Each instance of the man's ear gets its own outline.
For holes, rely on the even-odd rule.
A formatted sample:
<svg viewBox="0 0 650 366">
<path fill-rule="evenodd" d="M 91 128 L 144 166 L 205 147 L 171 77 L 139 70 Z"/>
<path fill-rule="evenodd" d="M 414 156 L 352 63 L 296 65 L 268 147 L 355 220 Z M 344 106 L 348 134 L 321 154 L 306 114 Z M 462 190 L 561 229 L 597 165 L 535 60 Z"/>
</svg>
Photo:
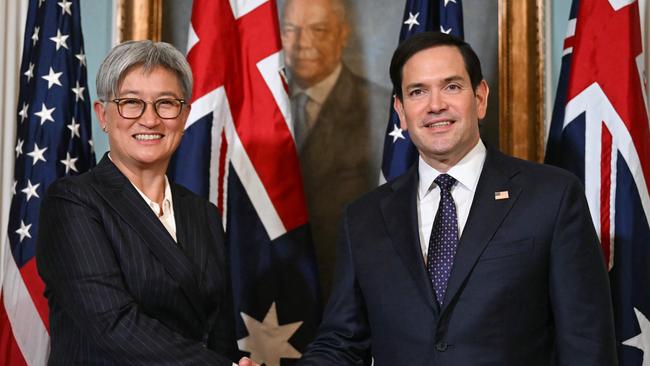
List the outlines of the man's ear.
<svg viewBox="0 0 650 366">
<path fill-rule="evenodd" d="M 350 26 L 348 22 L 344 21 L 341 25 L 339 37 L 340 37 L 340 41 L 341 49 L 344 49 L 347 45 L 348 39 L 349 41 L 350 30 Z"/>
<path fill-rule="evenodd" d="M 476 89 L 475 94 L 477 102 L 477 115 L 479 120 L 483 119 L 486 114 L 488 102 L 489 88 L 487 83 L 485 80 L 481 80 Z"/>
<path fill-rule="evenodd" d="M 401 99 L 396 95 L 393 95 L 393 107 L 396 112 L 397 112 L 400 122 L 400 127 L 401 129 L 406 131 L 408 128 L 404 112 L 403 103 Z"/>
</svg>

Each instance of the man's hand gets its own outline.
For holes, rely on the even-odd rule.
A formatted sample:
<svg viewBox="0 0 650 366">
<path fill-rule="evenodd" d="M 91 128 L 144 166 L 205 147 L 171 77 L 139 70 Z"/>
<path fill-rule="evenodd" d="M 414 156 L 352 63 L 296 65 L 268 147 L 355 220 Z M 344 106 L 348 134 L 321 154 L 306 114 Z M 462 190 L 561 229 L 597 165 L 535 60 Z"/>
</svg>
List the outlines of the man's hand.
<svg viewBox="0 0 650 366">
<path fill-rule="evenodd" d="M 241 366 L 261 366 L 250 359 L 246 357 L 242 357 L 244 358 L 241 358 L 238 365 Z"/>
</svg>

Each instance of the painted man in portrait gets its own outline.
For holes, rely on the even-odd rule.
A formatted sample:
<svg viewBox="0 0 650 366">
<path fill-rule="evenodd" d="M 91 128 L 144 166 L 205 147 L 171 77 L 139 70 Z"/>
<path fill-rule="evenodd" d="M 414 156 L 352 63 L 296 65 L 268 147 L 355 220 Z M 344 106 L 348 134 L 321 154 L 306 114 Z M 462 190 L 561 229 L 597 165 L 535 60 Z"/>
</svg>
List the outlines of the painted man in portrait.
<svg viewBox="0 0 650 366">
<path fill-rule="evenodd" d="M 339 217 L 343 207 L 361 194 L 378 185 L 384 135 L 388 116 L 390 94 L 388 90 L 354 73 L 341 60 L 350 32 L 350 25 L 343 0 L 285 0 L 282 17 L 282 40 L 289 77 L 296 142 L 300 159 L 312 230 L 324 294 L 328 295 L 335 262 L 335 247 Z"/>
</svg>

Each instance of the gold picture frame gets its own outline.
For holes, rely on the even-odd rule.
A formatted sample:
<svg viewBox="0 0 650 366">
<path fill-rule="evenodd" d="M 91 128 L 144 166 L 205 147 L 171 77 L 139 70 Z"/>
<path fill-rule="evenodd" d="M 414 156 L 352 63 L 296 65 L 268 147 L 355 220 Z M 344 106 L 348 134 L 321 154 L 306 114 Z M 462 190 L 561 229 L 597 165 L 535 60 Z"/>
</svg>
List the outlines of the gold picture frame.
<svg viewBox="0 0 650 366">
<path fill-rule="evenodd" d="M 499 0 L 499 106 L 499 130 L 500 148 L 503 152 L 523 159 L 542 162 L 544 154 L 544 105 L 544 61 L 544 0 L 532 0 L 520 1 Z"/>
<path fill-rule="evenodd" d="M 162 0 L 118 0 L 116 17 L 117 25 L 117 43 L 129 40 L 140 40 L 149 39 L 155 41 L 160 41 L 162 32 Z"/>
</svg>

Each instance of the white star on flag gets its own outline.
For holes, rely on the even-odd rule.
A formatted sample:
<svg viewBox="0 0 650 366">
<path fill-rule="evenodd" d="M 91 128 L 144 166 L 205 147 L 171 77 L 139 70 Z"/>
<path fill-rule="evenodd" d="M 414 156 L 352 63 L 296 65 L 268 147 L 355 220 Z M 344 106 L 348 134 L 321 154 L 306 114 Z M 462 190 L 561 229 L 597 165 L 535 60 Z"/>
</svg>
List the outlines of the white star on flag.
<svg viewBox="0 0 650 366">
<path fill-rule="evenodd" d="M 28 183 L 26 187 L 20 191 L 24 193 L 27 195 L 26 200 L 28 203 L 29 201 L 32 197 L 40 198 L 40 197 L 36 191 L 36 190 L 40 185 L 40 183 L 35 184 L 37 185 L 32 185 L 31 181 L 28 178 Z"/>
<path fill-rule="evenodd" d="M 40 124 L 43 125 L 47 120 L 54 122 L 52 115 L 55 109 L 55 107 L 50 108 L 52 109 L 47 109 L 46 105 L 43 102 L 41 111 L 34 113 L 37 116 L 41 118 Z"/>
<path fill-rule="evenodd" d="M 39 160 L 45 162 L 47 161 L 44 157 L 44 153 L 47 149 L 47 147 L 42 148 L 44 149 L 39 149 L 38 145 L 35 142 L 34 146 L 34 150 L 32 151 L 33 152 L 27 153 L 27 155 L 32 157 L 33 159 L 33 165 L 35 165 Z"/>
<path fill-rule="evenodd" d="M 262 323 L 242 312 L 241 315 L 249 334 L 247 337 L 241 339 L 237 342 L 240 350 L 246 351 L 251 353 L 250 358 L 259 364 L 264 363 L 268 366 L 280 366 L 280 358 L 300 358 L 301 355 L 288 341 L 291 337 L 302 324 L 302 321 L 288 324 L 282 326 L 278 325 L 276 306 L 275 302 L 273 302 Z"/>
<path fill-rule="evenodd" d="M 440 32 L 447 34 L 450 34 L 452 30 L 451 26 L 449 29 L 444 29 L 444 28 L 441 24 L 440 27 Z"/>
<path fill-rule="evenodd" d="M 65 49 L 69 49 L 66 42 L 69 37 L 69 35 L 62 35 L 60 31 L 60 30 L 57 29 L 57 35 L 54 37 L 50 37 L 49 39 L 56 43 L 56 50 L 58 51 L 62 45 Z"/>
<path fill-rule="evenodd" d="M 61 72 L 55 73 L 52 67 L 50 67 L 48 75 L 42 76 L 42 78 L 48 81 L 48 89 L 50 89 L 53 85 L 57 85 L 62 86 L 62 85 L 59 79 L 63 73 Z"/>
<path fill-rule="evenodd" d="M 80 61 L 81 65 L 86 66 L 86 57 L 82 49 L 81 52 L 81 53 L 75 55 L 76 58 Z"/>
<path fill-rule="evenodd" d="M 388 134 L 393 137 L 393 143 L 394 143 L 399 139 L 405 139 L 405 137 L 403 135 L 403 130 L 400 128 L 395 124 L 394 126 L 393 124 L 394 129 Z"/>
<path fill-rule="evenodd" d="M 28 80 L 28 82 L 30 82 L 34 75 L 34 64 L 30 62 L 28 68 L 28 70 L 23 74 L 27 76 Z"/>
<path fill-rule="evenodd" d="M 72 88 L 71 89 L 75 95 L 75 101 L 79 101 L 81 99 L 83 102 L 84 98 L 83 93 L 85 89 L 85 87 L 81 87 L 78 81 L 76 83 L 76 87 Z"/>
<path fill-rule="evenodd" d="M 72 15 L 71 11 L 71 7 L 72 3 L 66 0 L 64 0 L 62 1 L 57 3 L 62 9 L 62 15 L 66 13 L 70 15 Z"/>
<path fill-rule="evenodd" d="M 32 224 L 26 225 L 25 224 L 23 220 L 21 220 L 21 224 L 20 228 L 15 231 L 16 233 L 20 235 L 20 242 L 22 242 L 25 237 L 31 238 L 31 234 L 29 233 L 30 227 L 31 229 Z"/>
<path fill-rule="evenodd" d="M 444 5 L 445 7 L 449 4 L 448 3 L 452 2 L 450 3 L 455 3 L 456 5 L 456 0 L 444 0 Z"/>
<path fill-rule="evenodd" d="M 23 149 L 22 149 L 24 142 L 25 141 L 19 138 L 18 141 L 18 142 L 15 148 L 16 154 L 17 154 L 16 157 L 17 159 L 22 153 L 23 155 Z"/>
<path fill-rule="evenodd" d="M 67 125 L 67 127 L 71 132 L 71 138 L 78 137 L 80 137 L 80 131 L 79 133 L 80 124 L 76 123 L 76 122 L 73 116 L 71 123 Z"/>
<path fill-rule="evenodd" d="M 34 47 L 39 39 L 39 35 L 38 34 L 40 30 L 40 27 L 36 27 L 35 26 L 34 31 L 31 37 L 33 45 Z"/>
<path fill-rule="evenodd" d="M 79 158 L 71 158 L 70 154 L 68 151 L 66 154 L 66 159 L 60 161 L 64 166 L 65 164 L 65 173 L 68 174 L 70 170 L 72 170 L 76 172 L 78 172 L 77 168 L 76 167 L 76 162 Z"/>
<path fill-rule="evenodd" d="M 26 103 L 24 103 L 22 108 L 19 113 L 19 115 L 21 118 L 21 122 L 28 117 L 28 109 L 29 105 Z"/>
<path fill-rule="evenodd" d="M 12 190 L 12 195 L 15 195 L 16 193 L 17 181 L 15 180 L 13 181 Z"/>
<path fill-rule="evenodd" d="M 415 14 L 415 15 L 410 12 L 409 13 L 409 19 L 408 19 L 405 21 L 404 22 L 405 25 L 409 25 L 409 31 L 411 30 L 414 25 L 420 25 L 420 24 L 417 19 L 420 13 L 419 12 Z"/>
<path fill-rule="evenodd" d="M 643 361 L 642 366 L 650 366 L 650 322 L 644 314 L 636 308 L 634 308 L 635 315 L 636 315 L 640 330 L 639 334 L 621 343 L 624 345 L 637 348 L 643 351 Z"/>
<path fill-rule="evenodd" d="M 91 152 L 94 152 L 94 143 L 92 139 L 90 139 L 89 138 L 88 143 L 90 147 Z"/>
</svg>

